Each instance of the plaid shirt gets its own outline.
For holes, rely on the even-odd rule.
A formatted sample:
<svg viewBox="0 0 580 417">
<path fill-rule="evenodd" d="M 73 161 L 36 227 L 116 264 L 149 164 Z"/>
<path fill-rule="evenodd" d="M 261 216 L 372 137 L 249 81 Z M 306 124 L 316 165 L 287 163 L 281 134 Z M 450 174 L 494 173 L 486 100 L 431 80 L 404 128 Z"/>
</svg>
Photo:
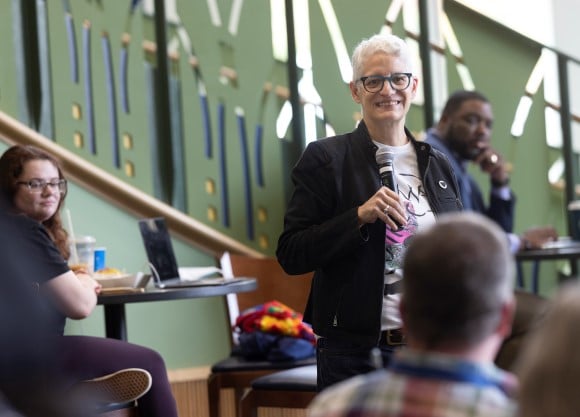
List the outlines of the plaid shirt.
<svg viewBox="0 0 580 417">
<path fill-rule="evenodd" d="M 327 389 L 316 397 L 310 406 L 308 412 L 309 417 L 465 417 L 511 417 L 516 415 L 516 405 L 513 399 L 517 385 L 515 376 L 500 370 L 492 364 L 484 365 L 462 361 L 452 357 L 443 355 L 425 355 L 414 352 L 410 349 L 405 349 L 398 352 L 394 363 L 395 369 L 379 370 L 369 374 L 352 378 Z M 466 369 L 470 369 L 469 378 L 453 377 L 453 375 L 464 374 Z"/>
</svg>

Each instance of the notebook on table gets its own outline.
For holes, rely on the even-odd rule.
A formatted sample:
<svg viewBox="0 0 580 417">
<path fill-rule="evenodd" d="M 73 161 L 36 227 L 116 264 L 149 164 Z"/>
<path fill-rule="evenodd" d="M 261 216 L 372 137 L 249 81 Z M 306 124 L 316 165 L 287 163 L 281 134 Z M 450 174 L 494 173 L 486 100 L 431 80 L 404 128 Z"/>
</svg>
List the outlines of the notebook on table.
<svg viewBox="0 0 580 417">
<path fill-rule="evenodd" d="M 236 278 L 222 277 L 221 272 L 218 267 L 184 268 L 179 268 L 176 259 L 171 239 L 164 219 L 163 217 L 143 219 L 138 221 L 139 227 L 155 286 L 158 288 L 173 288 L 203 286 L 220 285 L 225 285 L 241 281 L 243 278 Z"/>
</svg>

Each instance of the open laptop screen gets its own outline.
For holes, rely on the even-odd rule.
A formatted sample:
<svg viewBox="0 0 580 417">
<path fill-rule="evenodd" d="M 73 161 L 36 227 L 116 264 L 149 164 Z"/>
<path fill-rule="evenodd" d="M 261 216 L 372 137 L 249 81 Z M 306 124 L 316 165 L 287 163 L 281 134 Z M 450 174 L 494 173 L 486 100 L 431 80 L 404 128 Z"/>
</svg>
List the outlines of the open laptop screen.
<svg viewBox="0 0 580 417">
<path fill-rule="evenodd" d="M 175 279 L 179 277 L 178 267 L 171 239 L 164 218 L 159 217 L 139 220 L 139 227 L 149 263 L 153 274 L 157 274 L 160 282 L 171 279 Z"/>
</svg>

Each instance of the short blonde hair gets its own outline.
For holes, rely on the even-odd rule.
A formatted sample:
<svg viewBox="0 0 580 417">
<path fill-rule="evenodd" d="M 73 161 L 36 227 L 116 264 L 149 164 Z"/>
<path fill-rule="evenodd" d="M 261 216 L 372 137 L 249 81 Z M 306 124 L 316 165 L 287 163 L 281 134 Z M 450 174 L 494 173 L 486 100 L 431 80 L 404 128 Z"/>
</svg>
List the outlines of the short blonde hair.
<svg viewBox="0 0 580 417">
<path fill-rule="evenodd" d="M 408 46 L 404 40 L 394 35 L 389 35 L 377 34 L 367 39 L 363 39 L 355 48 L 352 55 L 353 78 L 352 82 L 356 82 L 362 75 L 363 63 L 368 57 L 380 52 L 401 58 L 406 64 L 409 72 L 413 72 L 413 63 L 410 51 Z"/>
</svg>

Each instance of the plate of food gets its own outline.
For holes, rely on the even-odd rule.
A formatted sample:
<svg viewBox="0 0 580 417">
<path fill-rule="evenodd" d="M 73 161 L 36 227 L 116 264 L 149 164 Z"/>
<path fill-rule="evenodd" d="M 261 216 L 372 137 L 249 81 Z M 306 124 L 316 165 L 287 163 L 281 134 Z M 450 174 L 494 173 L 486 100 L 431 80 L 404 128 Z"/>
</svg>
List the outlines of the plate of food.
<svg viewBox="0 0 580 417">
<path fill-rule="evenodd" d="M 133 274 L 111 267 L 107 267 L 97 271 L 93 274 L 93 278 L 101 284 L 103 288 L 115 288 L 124 287 L 133 288 L 139 286 L 141 278 L 139 274 Z"/>
</svg>

